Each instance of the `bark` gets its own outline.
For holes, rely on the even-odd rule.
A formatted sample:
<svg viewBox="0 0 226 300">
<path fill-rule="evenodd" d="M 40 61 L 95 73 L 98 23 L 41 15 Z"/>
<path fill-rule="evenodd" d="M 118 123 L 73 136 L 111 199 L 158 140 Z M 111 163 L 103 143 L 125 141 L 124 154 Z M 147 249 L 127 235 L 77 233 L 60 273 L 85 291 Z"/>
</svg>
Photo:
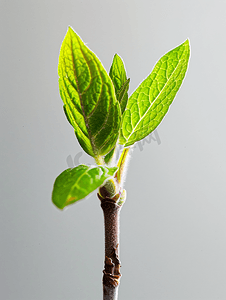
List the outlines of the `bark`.
<svg viewBox="0 0 226 300">
<path fill-rule="evenodd" d="M 113 199 L 107 198 L 104 199 L 98 195 L 98 196 L 101 201 L 101 206 L 103 210 L 104 217 L 105 237 L 105 261 L 103 273 L 103 300 L 118 300 L 118 289 L 121 275 L 120 272 L 119 249 L 119 222 L 120 212 L 121 206 L 117 205 Z"/>
</svg>

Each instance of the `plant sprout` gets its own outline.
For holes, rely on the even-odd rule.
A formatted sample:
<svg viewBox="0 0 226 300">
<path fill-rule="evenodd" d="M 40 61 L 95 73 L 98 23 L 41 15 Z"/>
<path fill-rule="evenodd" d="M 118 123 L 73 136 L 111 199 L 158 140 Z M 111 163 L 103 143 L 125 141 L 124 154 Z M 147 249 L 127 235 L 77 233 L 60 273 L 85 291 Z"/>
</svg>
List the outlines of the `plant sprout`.
<svg viewBox="0 0 226 300">
<path fill-rule="evenodd" d="M 64 111 L 69 122 L 73 127 L 79 143 L 85 152 L 94 158 L 96 164 L 92 166 L 82 165 L 67 169 L 58 176 L 55 181 L 52 194 L 52 201 L 60 210 L 84 198 L 97 189 L 104 215 L 105 233 L 105 258 L 103 274 L 103 300 L 117 300 L 120 280 L 119 239 L 119 217 L 120 211 L 126 199 L 126 191 L 123 187 L 129 151 L 134 144 L 143 139 L 157 128 L 166 114 L 181 85 L 187 71 L 190 53 L 190 49 L 188 40 L 164 55 L 156 64 L 152 71 L 133 93 L 130 97 L 128 97 L 129 83 L 123 61 L 118 54 L 114 56 L 109 75 L 97 57 L 84 43 L 77 33 L 69 26 L 60 51 L 58 69 L 60 94 L 64 104 Z M 118 151 L 119 145 L 123 145 L 121 152 Z"/>
</svg>

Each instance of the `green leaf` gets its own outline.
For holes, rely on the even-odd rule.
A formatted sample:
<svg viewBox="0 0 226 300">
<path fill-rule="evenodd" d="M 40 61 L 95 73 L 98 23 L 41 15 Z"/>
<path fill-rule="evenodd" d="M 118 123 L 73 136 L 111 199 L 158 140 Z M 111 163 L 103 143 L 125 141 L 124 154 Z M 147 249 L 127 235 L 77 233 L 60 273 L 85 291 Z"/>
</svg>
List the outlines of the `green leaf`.
<svg viewBox="0 0 226 300">
<path fill-rule="evenodd" d="M 114 85 L 115 90 L 117 99 L 119 101 L 122 113 L 124 112 L 127 104 L 128 98 L 128 92 L 130 79 L 127 79 L 124 64 L 122 60 L 118 54 L 115 54 L 109 74 L 111 78 Z M 114 156 L 116 149 L 116 145 L 105 157 L 104 159 L 105 163 L 109 165 L 111 162 Z"/>
<path fill-rule="evenodd" d="M 114 85 L 116 95 L 117 99 L 120 103 L 122 113 L 124 112 L 128 99 L 128 95 L 129 83 L 130 79 L 127 80 L 126 72 L 123 61 L 122 61 L 121 57 L 117 54 L 115 54 L 109 74 L 112 81 Z"/>
<path fill-rule="evenodd" d="M 68 120 L 75 130 L 76 135 L 81 146 L 88 154 L 94 157 L 107 154 L 114 146 L 118 138 L 121 120 L 120 106 L 117 100 L 112 82 L 109 76 L 99 60 L 93 52 L 86 46 L 78 35 L 69 27 L 66 35 L 63 41 L 60 52 L 58 69 L 60 94 L 64 104 L 64 110 Z"/>
<path fill-rule="evenodd" d="M 125 111 L 123 115 L 122 127 L 120 133 L 119 143 L 124 145 L 129 146 L 144 138 L 154 130 L 160 123 L 166 114 L 182 83 L 187 69 L 190 53 L 189 41 L 187 39 L 184 43 L 167 53 L 158 61 L 150 75 L 145 79 L 130 97 Z"/>
<path fill-rule="evenodd" d="M 93 167 L 89 167 L 85 165 L 80 165 L 74 168 L 70 168 L 61 173 L 56 179 L 54 185 L 52 195 L 52 201 L 58 208 L 62 209 L 66 206 L 76 202 L 84 198 L 99 187 L 108 179 L 113 176 L 116 171 L 117 171 L 117 167 L 109 168 L 103 166 Z"/>
<path fill-rule="evenodd" d="M 110 70 L 109 74 L 112 81 L 114 85 L 116 94 L 117 94 L 118 90 L 120 89 L 127 79 L 124 64 L 121 58 L 118 54 L 115 54 L 113 60 Z"/>
<path fill-rule="evenodd" d="M 117 98 L 120 103 L 122 113 L 124 112 L 127 104 L 128 98 L 128 92 L 130 79 L 127 79 L 122 86 L 118 91 L 116 95 Z M 116 145 L 104 158 L 105 163 L 108 165 L 110 164 L 113 159 L 116 149 Z"/>
</svg>

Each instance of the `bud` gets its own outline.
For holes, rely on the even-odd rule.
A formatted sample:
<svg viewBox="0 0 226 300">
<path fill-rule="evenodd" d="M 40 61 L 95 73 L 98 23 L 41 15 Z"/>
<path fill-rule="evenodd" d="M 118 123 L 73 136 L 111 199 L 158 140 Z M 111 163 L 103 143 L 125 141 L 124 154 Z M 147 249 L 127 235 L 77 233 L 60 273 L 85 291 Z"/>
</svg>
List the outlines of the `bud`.
<svg viewBox="0 0 226 300">
<path fill-rule="evenodd" d="M 127 196 L 126 191 L 124 188 L 120 196 L 120 197 L 117 202 L 117 204 L 121 206 L 122 205 L 123 205 L 126 200 L 126 194 Z"/>
<path fill-rule="evenodd" d="M 108 180 L 107 180 L 102 187 L 99 188 L 99 193 L 102 198 L 108 198 L 113 199 L 119 192 L 119 186 L 115 178 L 113 178 Z"/>
</svg>

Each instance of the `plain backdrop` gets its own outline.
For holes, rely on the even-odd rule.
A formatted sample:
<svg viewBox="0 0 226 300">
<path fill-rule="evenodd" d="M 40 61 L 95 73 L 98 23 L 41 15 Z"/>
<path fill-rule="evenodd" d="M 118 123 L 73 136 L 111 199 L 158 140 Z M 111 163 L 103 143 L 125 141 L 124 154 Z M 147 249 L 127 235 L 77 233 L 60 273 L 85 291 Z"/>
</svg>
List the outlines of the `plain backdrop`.
<svg viewBox="0 0 226 300">
<path fill-rule="evenodd" d="M 104 254 L 103 217 L 96 193 L 63 211 L 59 211 L 51 202 L 52 188 L 55 178 L 71 164 L 93 162 L 92 158 L 83 153 L 63 112 L 63 103 L 59 96 L 57 67 L 60 47 L 69 25 L 79 34 L 91 50 L 95 52 L 108 72 L 115 52 L 124 59 L 128 75 L 131 79 L 130 94 L 151 71 L 157 60 L 164 54 L 189 38 L 191 45 L 191 60 L 186 78 L 169 112 L 157 130 L 158 140 L 155 135 L 144 144 L 138 144 L 132 154 L 126 185 L 128 198 L 121 212 L 121 247 L 122 275 L 119 300 L 226 300 L 226 161 L 225 122 L 226 100 L 226 42 L 225 38 L 226 24 L 226 2 L 218 0 L 211 1 L 205 0 L 138 0 L 97 0 L 59 0 L 21 1 L 0 0 L 0 20 L 1 44 L 0 48 L 1 142 L 0 269 L 0 300 L 97 300 L 102 298 L 102 274 Z"/>
</svg>

